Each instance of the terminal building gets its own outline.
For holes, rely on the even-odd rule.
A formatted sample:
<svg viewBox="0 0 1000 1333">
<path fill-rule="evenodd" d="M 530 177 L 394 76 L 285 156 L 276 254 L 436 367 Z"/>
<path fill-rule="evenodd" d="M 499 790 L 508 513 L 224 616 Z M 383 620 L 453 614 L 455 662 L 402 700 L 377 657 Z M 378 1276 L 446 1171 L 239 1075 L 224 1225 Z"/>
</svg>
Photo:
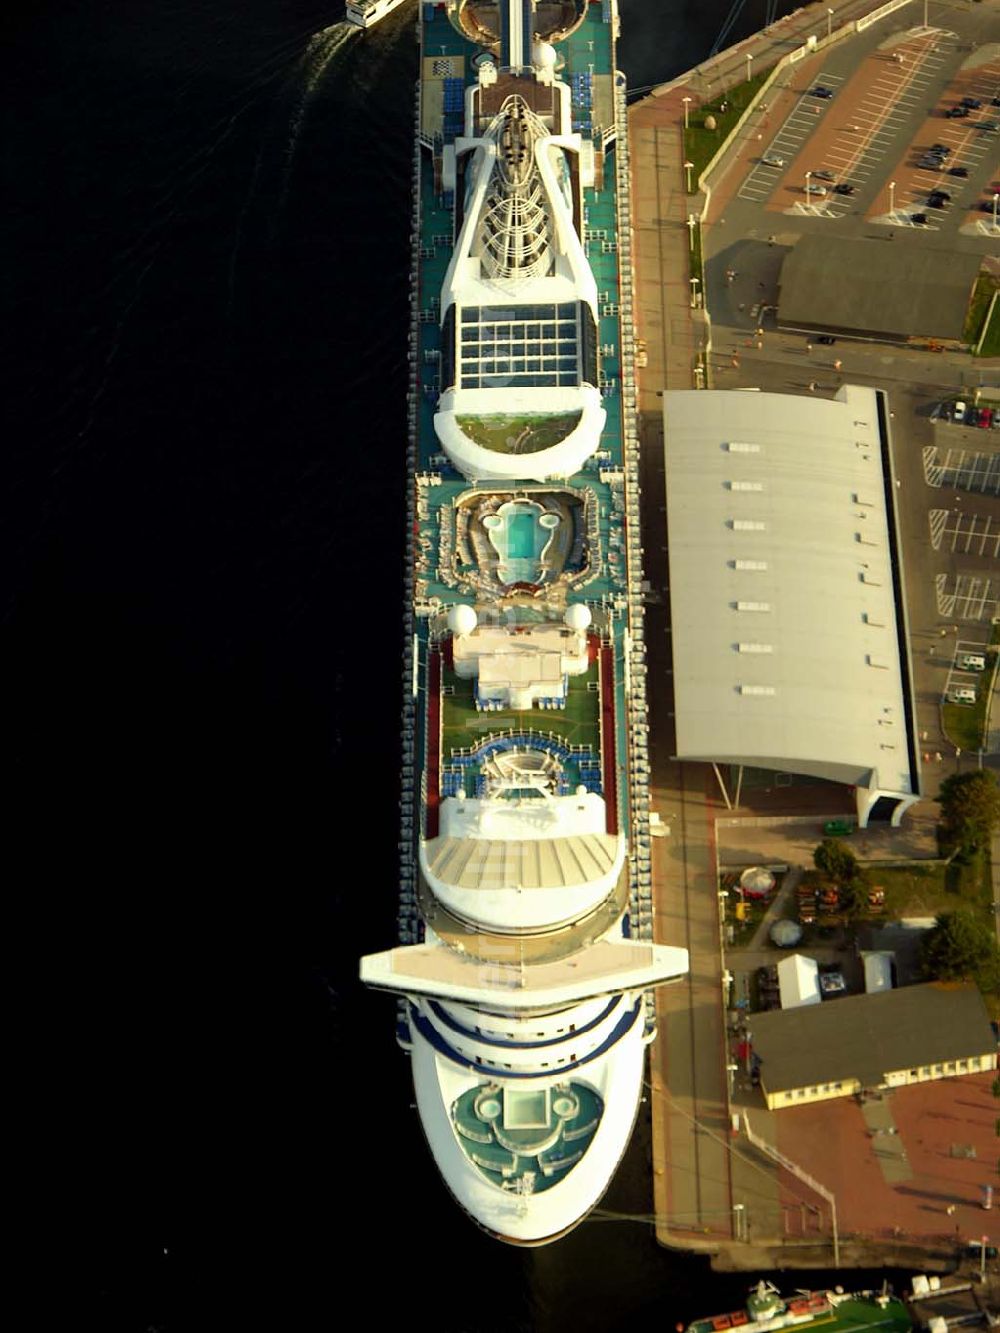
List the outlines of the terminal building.
<svg viewBox="0 0 1000 1333">
<path fill-rule="evenodd" d="M 902 570 L 895 523 L 895 496 L 888 451 L 888 412 L 882 391 L 845 384 L 833 400 L 755 392 L 673 391 L 664 394 L 663 407 L 676 751 L 680 759 L 812 776 L 852 787 L 860 827 L 874 819 L 897 824 L 920 790 Z"/>
</svg>

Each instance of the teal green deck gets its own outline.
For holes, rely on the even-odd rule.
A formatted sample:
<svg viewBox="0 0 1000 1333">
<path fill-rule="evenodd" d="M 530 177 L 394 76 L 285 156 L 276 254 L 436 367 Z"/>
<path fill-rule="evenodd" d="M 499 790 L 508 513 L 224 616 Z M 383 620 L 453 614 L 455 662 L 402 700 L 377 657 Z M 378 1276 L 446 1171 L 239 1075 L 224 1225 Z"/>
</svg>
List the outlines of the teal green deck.
<svg viewBox="0 0 1000 1333">
<path fill-rule="evenodd" d="M 562 1096 L 575 1103 L 574 1114 L 553 1115 L 545 1125 L 532 1128 L 513 1128 L 502 1123 L 502 1114 L 487 1119 L 481 1112 L 491 1099 L 502 1106 L 500 1088 L 485 1083 L 463 1093 L 452 1106 L 451 1113 L 458 1141 L 470 1159 L 487 1178 L 513 1192 L 528 1173 L 532 1176 L 532 1192 L 539 1193 L 559 1182 L 582 1158 L 595 1134 L 603 1111 L 603 1102 L 596 1092 L 582 1083 L 557 1084 L 552 1090 L 553 1105 Z"/>
<path fill-rule="evenodd" d="M 461 679 L 445 667 L 442 673 L 443 686 L 454 688 L 454 694 L 445 694 L 442 700 L 442 760 L 447 761 L 454 752 L 476 748 L 487 736 L 511 730 L 520 732 L 532 730 L 547 735 L 552 731 L 571 745 L 588 747 L 600 754 L 598 667 L 595 661 L 584 675 L 570 678 L 566 708 L 562 710 L 511 710 L 480 712 L 474 707 L 474 681 Z"/>
<path fill-rule="evenodd" d="M 621 409 L 620 327 L 616 313 L 602 313 L 619 303 L 615 145 L 604 154 L 603 187 L 584 190 L 584 248 L 595 277 L 602 312 L 598 322 L 602 402 L 608 418 L 600 444 L 607 457 L 589 460 L 583 471 L 564 484 L 590 489 L 598 498 L 601 572 L 578 595 L 595 604 L 626 594 L 624 515 L 615 509 L 613 488 L 600 480 L 599 471 L 622 469 L 624 462 Z M 421 152 L 418 290 L 419 323 L 416 368 L 418 387 L 418 470 L 439 474 L 442 484 L 424 489 L 428 514 L 419 524 L 419 535 L 430 540 L 422 554 L 427 568 L 416 573 L 422 599 L 436 598 L 445 606 L 468 599 L 469 587 L 447 585 L 437 578 L 440 509 L 450 507 L 472 484 L 449 465 L 432 426 L 438 394 L 439 298 L 453 247 L 453 214 L 449 198 L 436 192 L 431 154 Z M 472 702 L 471 687 L 459 682 L 463 692 L 444 698 L 442 760 L 446 764 L 452 748 L 509 728 L 553 732 L 571 744 L 592 744 L 599 754 L 598 695 L 593 692 L 594 724 L 584 727 L 574 710 L 478 713 Z M 591 70 L 596 75 L 614 75 L 612 26 L 603 21 L 601 4 L 592 3 L 578 32 L 555 47 L 567 66 L 558 76 L 569 81 L 570 73 Z M 466 56 L 467 82 L 475 76 L 468 59 L 476 49 L 453 28 L 442 10 L 435 9 L 430 23 L 422 18 L 424 55 Z M 614 621 L 616 671 L 615 686 L 617 772 L 625 772 L 628 741 L 622 661 L 623 620 Z M 628 789 L 620 781 L 618 795 L 619 827 L 627 828 L 629 820 Z M 418 753 L 425 752 L 424 709 L 418 709 Z M 422 643 L 426 644 L 426 621 L 418 619 L 415 626 Z M 571 696 L 581 682 L 571 682 Z M 444 683 L 457 684 L 448 674 Z"/>
</svg>

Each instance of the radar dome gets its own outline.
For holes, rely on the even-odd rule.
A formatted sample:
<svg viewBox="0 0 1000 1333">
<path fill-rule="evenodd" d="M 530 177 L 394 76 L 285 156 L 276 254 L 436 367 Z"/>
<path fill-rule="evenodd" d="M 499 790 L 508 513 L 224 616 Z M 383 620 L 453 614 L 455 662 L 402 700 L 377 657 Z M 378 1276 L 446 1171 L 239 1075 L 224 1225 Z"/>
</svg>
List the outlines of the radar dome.
<svg viewBox="0 0 1000 1333">
<path fill-rule="evenodd" d="M 447 619 L 448 627 L 454 635 L 461 637 L 468 635 L 475 629 L 478 623 L 478 618 L 474 609 L 466 604 L 457 604 L 449 610 Z"/>
<path fill-rule="evenodd" d="M 564 615 L 564 623 L 573 630 L 580 631 L 587 629 L 591 623 L 592 617 L 590 609 L 584 603 L 576 603 L 569 606 Z"/>
<path fill-rule="evenodd" d="M 542 40 L 534 42 L 532 56 L 534 65 L 539 68 L 552 69 L 556 65 L 557 56 L 552 44 Z"/>
</svg>

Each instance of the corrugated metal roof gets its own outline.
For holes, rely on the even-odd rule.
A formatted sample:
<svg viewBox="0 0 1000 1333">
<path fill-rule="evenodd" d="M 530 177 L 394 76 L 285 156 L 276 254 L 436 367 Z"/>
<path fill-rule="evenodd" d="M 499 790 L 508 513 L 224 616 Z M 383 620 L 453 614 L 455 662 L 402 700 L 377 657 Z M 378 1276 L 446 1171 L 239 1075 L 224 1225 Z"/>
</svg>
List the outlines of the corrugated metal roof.
<svg viewBox="0 0 1000 1333">
<path fill-rule="evenodd" d="M 845 385 L 842 401 L 766 393 L 669 392 L 664 395 L 665 463 L 677 754 L 684 758 L 734 762 L 809 774 L 904 796 L 916 790 L 910 766 L 909 722 L 897 628 L 892 547 L 886 509 L 876 398 L 874 390 Z M 732 489 L 733 481 L 766 481 L 764 493 Z M 737 441 L 761 444 L 759 453 L 731 449 Z"/>
</svg>

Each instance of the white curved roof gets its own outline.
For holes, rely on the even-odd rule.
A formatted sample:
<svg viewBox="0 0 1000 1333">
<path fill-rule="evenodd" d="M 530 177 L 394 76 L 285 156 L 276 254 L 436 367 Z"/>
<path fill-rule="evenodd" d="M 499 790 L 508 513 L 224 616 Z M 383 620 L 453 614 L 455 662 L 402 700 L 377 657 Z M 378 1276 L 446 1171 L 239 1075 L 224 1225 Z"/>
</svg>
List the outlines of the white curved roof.
<svg viewBox="0 0 1000 1333">
<path fill-rule="evenodd" d="M 593 912 L 614 889 L 624 863 L 625 843 L 621 836 L 606 833 L 606 806 L 599 794 L 587 793 L 565 797 L 471 800 L 446 799 L 441 806 L 441 836 L 420 844 L 420 863 L 426 882 L 443 905 L 461 918 L 498 932 L 531 931 L 565 926 Z"/>
<path fill-rule="evenodd" d="M 903 610 L 897 603 L 895 553 L 886 506 L 877 395 L 872 389 L 844 385 L 835 401 L 778 394 L 716 391 L 666 392 L 663 401 L 677 752 L 683 758 L 724 761 L 804 773 L 891 794 L 916 793 L 918 776 L 911 768 L 912 727 L 900 646 Z"/>
</svg>

